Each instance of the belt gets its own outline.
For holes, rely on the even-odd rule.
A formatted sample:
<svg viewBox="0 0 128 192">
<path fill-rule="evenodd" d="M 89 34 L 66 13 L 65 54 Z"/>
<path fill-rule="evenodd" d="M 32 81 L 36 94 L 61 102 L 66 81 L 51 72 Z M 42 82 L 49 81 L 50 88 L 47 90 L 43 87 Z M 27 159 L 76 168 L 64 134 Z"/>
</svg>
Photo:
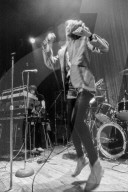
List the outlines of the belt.
<svg viewBox="0 0 128 192">
<path fill-rule="evenodd" d="M 82 88 L 80 88 L 76 91 L 78 91 L 78 94 L 84 91 L 86 91 L 94 95 L 95 95 L 95 91 L 90 91 L 86 89 Z"/>
</svg>

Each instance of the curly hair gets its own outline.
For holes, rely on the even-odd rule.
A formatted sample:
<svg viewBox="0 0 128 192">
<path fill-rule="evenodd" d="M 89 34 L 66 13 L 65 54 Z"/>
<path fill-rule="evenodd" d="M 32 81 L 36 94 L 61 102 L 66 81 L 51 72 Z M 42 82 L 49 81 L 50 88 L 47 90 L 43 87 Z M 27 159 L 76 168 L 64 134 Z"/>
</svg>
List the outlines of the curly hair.
<svg viewBox="0 0 128 192">
<path fill-rule="evenodd" d="M 71 36 L 73 31 L 74 31 L 79 27 L 85 27 L 85 23 L 84 25 L 83 21 L 79 20 L 68 20 L 65 22 L 66 30 L 66 35 L 70 36 L 70 34 Z"/>
</svg>

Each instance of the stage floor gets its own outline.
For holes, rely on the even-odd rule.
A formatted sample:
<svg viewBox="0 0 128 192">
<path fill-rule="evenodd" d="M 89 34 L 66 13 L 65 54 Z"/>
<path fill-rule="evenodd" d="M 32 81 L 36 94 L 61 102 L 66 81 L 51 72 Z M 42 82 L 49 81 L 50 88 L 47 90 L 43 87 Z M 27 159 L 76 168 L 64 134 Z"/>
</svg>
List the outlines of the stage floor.
<svg viewBox="0 0 128 192">
<path fill-rule="evenodd" d="M 15 176 L 16 171 L 20 169 L 24 168 L 24 163 L 23 156 L 18 155 L 16 159 L 14 159 L 13 164 L 13 183 L 12 187 L 11 192 L 82 192 L 85 185 L 86 185 L 86 181 L 90 172 L 89 164 L 82 171 L 79 176 L 75 178 L 71 177 L 71 173 L 74 171 L 76 164 L 76 154 L 73 146 L 69 146 L 68 150 L 66 146 L 58 145 L 60 146 L 55 146 L 53 151 L 49 150 L 45 150 L 40 156 L 32 156 L 28 158 L 27 157 L 26 168 L 32 168 L 34 171 L 34 175 L 24 178 L 20 178 Z M 126 159 L 110 160 L 104 159 L 100 157 L 102 166 L 104 167 L 105 172 L 100 185 L 95 191 L 128 191 L 128 160 Z M 0 192 L 4 192 L 9 190 L 10 186 L 10 162 L 7 160 L 0 160 Z M 49 159 L 46 158 L 50 155 Z"/>
</svg>

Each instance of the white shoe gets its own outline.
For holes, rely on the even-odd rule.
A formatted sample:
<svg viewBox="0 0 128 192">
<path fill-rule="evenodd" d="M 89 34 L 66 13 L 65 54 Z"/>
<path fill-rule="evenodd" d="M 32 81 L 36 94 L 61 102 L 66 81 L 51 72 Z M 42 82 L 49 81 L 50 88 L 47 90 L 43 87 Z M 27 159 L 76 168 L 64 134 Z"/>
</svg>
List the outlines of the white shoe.
<svg viewBox="0 0 128 192">
<path fill-rule="evenodd" d="M 36 149 L 38 150 L 36 151 L 43 152 L 44 152 L 44 149 L 40 147 Z"/>
<path fill-rule="evenodd" d="M 92 168 L 91 166 L 91 172 L 88 179 L 85 187 L 84 192 L 92 190 L 96 188 L 100 183 L 102 177 L 104 173 L 104 171 L 101 165 L 99 160 L 97 160 L 93 166 Z"/>
<path fill-rule="evenodd" d="M 72 173 L 72 177 L 75 177 L 80 174 L 82 170 L 88 163 L 88 159 L 83 156 L 84 157 L 78 158 L 77 163 L 76 169 L 75 170 L 73 174 Z"/>
</svg>

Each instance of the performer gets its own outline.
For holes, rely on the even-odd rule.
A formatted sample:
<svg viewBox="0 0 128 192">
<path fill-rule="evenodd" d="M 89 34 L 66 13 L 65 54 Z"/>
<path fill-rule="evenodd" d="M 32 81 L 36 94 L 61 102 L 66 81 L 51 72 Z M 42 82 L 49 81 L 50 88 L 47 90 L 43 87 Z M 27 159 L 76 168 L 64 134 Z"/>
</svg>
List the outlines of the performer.
<svg viewBox="0 0 128 192">
<path fill-rule="evenodd" d="M 79 140 L 82 142 L 87 152 L 90 164 L 91 172 L 88 179 L 86 184 L 85 191 L 95 189 L 100 183 L 103 173 L 103 169 L 101 165 L 96 152 L 94 146 L 88 126 L 84 121 L 87 117 L 88 108 L 89 106 L 89 102 L 94 95 L 96 90 L 95 85 L 95 79 L 92 73 L 89 68 L 89 49 L 93 52 L 101 53 L 105 53 L 109 51 L 109 46 L 108 42 L 104 39 L 95 34 L 92 34 L 89 29 L 82 21 L 74 20 L 68 20 L 66 23 L 66 34 L 68 43 L 67 44 L 67 50 L 69 55 L 69 59 L 71 64 L 71 81 L 74 88 L 78 89 L 78 94 L 77 99 L 75 105 L 74 115 L 73 120 L 74 118 L 73 140 L 76 151 L 79 158 L 83 158 L 83 152 L 79 146 Z"/>
<path fill-rule="evenodd" d="M 74 108 L 78 92 L 76 88 L 74 88 L 71 82 L 70 76 L 70 72 L 71 64 L 69 60 L 69 56 L 67 50 L 67 42 L 68 44 L 67 38 L 65 44 L 59 49 L 58 54 L 57 56 L 54 56 L 52 46 L 53 48 L 53 43 L 56 37 L 54 33 L 49 33 L 46 37 L 44 42 L 43 43 L 43 53 L 44 61 L 46 65 L 49 69 L 54 69 L 54 65 L 57 63 L 58 59 L 60 63 L 62 80 L 64 92 L 64 100 L 66 101 L 67 105 L 67 131 L 68 141 L 72 141 L 70 140 L 72 139 L 74 144 L 74 138 L 72 138 L 72 135 L 74 124 L 74 120 L 72 119 L 74 111 Z M 80 159 L 78 155 L 77 165 L 72 175 L 74 177 L 80 174 L 80 173 L 84 166 L 88 164 L 88 159 L 85 154 L 85 158 L 84 156 L 80 157 Z M 78 136 L 77 140 L 77 144 L 80 151 L 84 151 L 82 149 L 83 147 L 81 141 Z M 76 137 L 75 138 L 76 140 Z M 84 150 L 85 152 L 85 149 Z"/>
<path fill-rule="evenodd" d="M 72 20 L 68 20 L 66 23 L 66 30 L 67 44 L 65 49 L 67 49 L 69 56 L 69 60 L 71 64 L 71 82 L 74 88 L 76 88 L 78 91 L 77 101 L 75 103 L 75 110 L 73 118 L 74 123 L 73 138 L 73 142 L 78 156 L 78 160 L 77 165 L 81 166 L 77 166 L 81 171 L 85 164 L 83 160 L 84 158 L 83 152 L 81 146 L 80 147 L 81 142 L 82 142 L 87 152 L 89 159 L 91 170 L 85 189 L 86 190 L 91 190 L 95 188 L 100 184 L 101 178 L 103 174 L 103 170 L 100 164 L 100 162 L 97 156 L 87 124 L 84 123 L 85 118 L 87 117 L 87 113 L 89 105 L 89 102 L 94 95 L 96 90 L 95 87 L 95 79 L 88 67 L 89 63 L 89 49 L 93 52 L 102 53 L 106 53 L 109 49 L 109 45 L 105 39 L 103 39 L 97 35 L 90 32 L 89 28 L 85 26 L 85 25 L 82 21 Z M 47 61 L 48 57 L 46 57 L 46 51 L 43 51 L 45 61 Z M 54 60 L 51 54 L 51 61 L 55 62 L 56 59 Z"/>
<path fill-rule="evenodd" d="M 35 124 L 35 135 L 33 135 L 34 133 L 34 129 L 30 131 L 32 131 L 32 140 L 33 142 L 33 137 L 35 137 L 35 146 L 32 147 L 34 147 L 32 151 L 33 152 L 40 151 L 38 152 L 43 152 L 45 147 L 46 147 L 45 135 L 44 130 L 45 132 L 44 128 L 46 127 L 42 127 L 42 121 L 45 121 L 45 117 L 46 113 L 45 115 L 46 109 L 45 104 L 45 100 L 44 96 L 38 93 L 37 91 L 37 87 L 35 85 L 31 85 L 29 89 L 30 93 L 38 98 L 38 101 L 35 101 L 35 103 L 32 110 L 31 111 L 31 117 L 30 119 L 31 127 L 34 122 Z"/>
</svg>

